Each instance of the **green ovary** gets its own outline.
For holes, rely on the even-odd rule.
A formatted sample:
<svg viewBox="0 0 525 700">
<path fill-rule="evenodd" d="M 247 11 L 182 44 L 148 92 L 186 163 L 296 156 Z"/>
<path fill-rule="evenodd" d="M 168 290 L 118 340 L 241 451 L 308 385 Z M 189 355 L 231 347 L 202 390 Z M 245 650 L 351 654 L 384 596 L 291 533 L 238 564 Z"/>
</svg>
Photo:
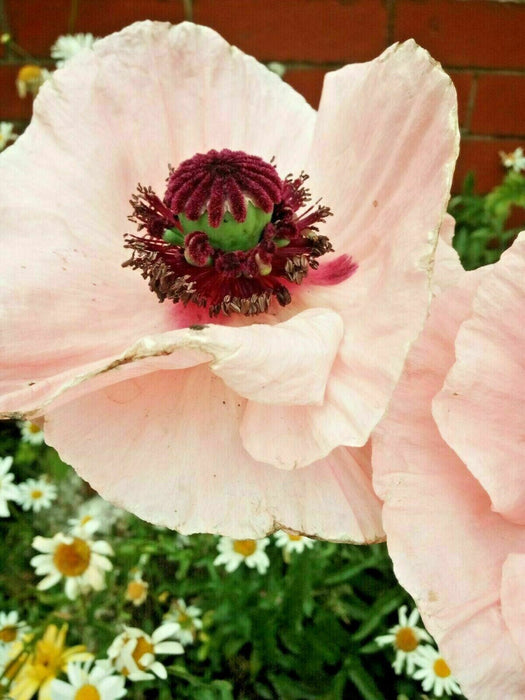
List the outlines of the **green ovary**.
<svg viewBox="0 0 525 700">
<path fill-rule="evenodd" d="M 224 251 L 249 250 L 257 246 L 264 228 L 271 220 L 272 212 L 267 213 L 248 202 L 247 207 L 247 215 L 245 221 L 241 222 L 236 221 L 230 212 L 226 212 L 220 225 L 216 229 L 209 224 L 207 211 L 195 221 L 189 220 L 184 214 L 179 214 L 179 220 L 185 235 L 197 231 L 206 233 L 210 242 L 213 247 Z"/>
</svg>

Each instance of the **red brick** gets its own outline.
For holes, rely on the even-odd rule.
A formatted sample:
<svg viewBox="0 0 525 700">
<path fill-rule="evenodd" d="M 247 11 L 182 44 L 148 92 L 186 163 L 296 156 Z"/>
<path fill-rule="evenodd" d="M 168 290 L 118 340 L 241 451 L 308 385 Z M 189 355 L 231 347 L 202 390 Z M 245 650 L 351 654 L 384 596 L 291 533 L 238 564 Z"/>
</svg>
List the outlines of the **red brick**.
<svg viewBox="0 0 525 700">
<path fill-rule="evenodd" d="M 449 74 L 453 81 L 457 92 L 458 104 L 458 117 L 460 127 L 465 127 L 467 121 L 469 100 L 473 82 L 473 76 L 471 73 L 463 72 L 457 72 L 451 71 Z"/>
<path fill-rule="evenodd" d="M 135 21 L 146 19 L 169 21 L 176 23 L 184 19 L 183 0 L 78 0 L 76 19 L 71 16 L 72 0 L 48 0 L 44 3 L 40 0 L 7 0 L 7 15 L 12 34 L 17 43 L 33 55 L 39 57 L 49 57 L 50 47 L 60 35 L 79 32 L 90 32 L 98 36 L 103 36 L 118 30 Z"/>
<path fill-rule="evenodd" d="M 75 24 L 75 32 L 90 32 L 99 37 L 115 32 L 136 21 L 148 19 L 177 23 L 184 20 L 184 8 L 182 0 L 78 0 L 78 9 L 77 20 Z"/>
<path fill-rule="evenodd" d="M 525 114 L 525 75 L 507 75 L 485 74 L 479 76 L 474 109 L 471 126 L 471 132 L 480 134 L 517 135 L 525 134 L 525 123 L 523 115 Z"/>
<path fill-rule="evenodd" d="M 24 99 L 19 98 L 16 88 L 15 82 L 19 67 L 15 65 L 4 65 L 0 67 L 0 121 L 25 120 L 30 119 L 32 112 L 32 99 L 29 95 Z"/>
<path fill-rule="evenodd" d="M 452 191 L 456 193 L 461 191 L 464 179 L 469 171 L 473 171 L 476 177 L 476 191 L 483 193 L 490 191 L 495 185 L 500 184 L 506 171 L 502 165 L 499 155 L 499 151 L 511 152 L 519 146 L 524 146 L 523 142 L 510 140 L 496 139 L 481 140 L 464 136 L 461 141 L 460 154 L 455 173 Z"/>
<path fill-rule="evenodd" d="M 68 24 L 72 5 L 71 0 L 48 0 L 44 3 L 40 0 L 7 0 L 6 7 L 7 17 L 11 33 L 16 43 L 35 57 L 49 57 L 49 51 L 51 46 L 56 40 L 59 35 L 68 33 Z"/>
<path fill-rule="evenodd" d="M 306 69 L 302 70 L 290 70 L 285 73 L 284 80 L 290 84 L 295 90 L 303 95 L 310 105 L 317 109 L 319 104 L 322 88 L 324 76 L 326 72 L 324 69 Z"/>
<path fill-rule="evenodd" d="M 337 0 L 194 0 L 194 21 L 213 27 L 231 43 L 260 60 L 332 62 L 351 62 L 369 60 L 382 52 L 386 45 L 386 5 L 380 0 L 354 0 L 350 2 Z"/>
<path fill-rule="evenodd" d="M 522 207 L 512 207 L 511 212 L 509 218 L 506 223 L 506 229 L 514 228 L 518 228 L 521 230 L 525 230 L 525 209 Z"/>
<path fill-rule="evenodd" d="M 428 50 L 438 60 L 449 66 L 469 66 L 511 68 L 522 68 L 525 63 L 525 45 L 522 28 L 525 24 L 525 5 L 512 3 L 494 2 L 489 0 L 397 0 L 395 20 L 395 38 L 400 41 L 412 37 Z"/>
</svg>

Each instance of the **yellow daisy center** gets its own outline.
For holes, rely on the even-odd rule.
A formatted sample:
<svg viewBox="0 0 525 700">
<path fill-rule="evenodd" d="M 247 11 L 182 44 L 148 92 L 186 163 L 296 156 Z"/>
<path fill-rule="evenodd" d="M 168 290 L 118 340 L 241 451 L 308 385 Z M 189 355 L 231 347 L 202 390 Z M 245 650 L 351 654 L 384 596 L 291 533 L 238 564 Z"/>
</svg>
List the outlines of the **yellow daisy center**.
<svg viewBox="0 0 525 700">
<path fill-rule="evenodd" d="M 434 672 L 437 677 L 441 678 L 445 678 L 451 675 L 451 671 L 448 665 L 443 658 L 440 657 L 434 662 L 433 667 Z"/>
<path fill-rule="evenodd" d="M 302 540 L 302 536 L 298 535 L 287 534 L 291 542 L 292 541 L 298 541 Z"/>
<path fill-rule="evenodd" d="M 43 497 L 43 492 L 40 490 L 36 489 L 31 492 L 31 497 L 33 500 L 37 500 Z"/>
<path fill-rule="evenodd" d="M 89 565 L 91 554 L 90 548 L 85 540 L 78 538 L 74 538 L 72 544 L 60 543 L 57 547 L 53 556 L 53 562 L 58 571 L 64 576 L 79 576 L 85 572 Z"/>
<path fill-rule="evenodd" d="M 192 625 L 192 620 L 190 616 L 185 613 L 179 613 L 177 622 L 184 628 L 191 627 Z"/>
<path fill-rule="evenodd" d="M 408 627 L 401 627 L 397 632 L 395 638 L 395 644 L 396 648 L 400 650 L 405 652 L 409 652 L 414 651 L 417 647 L 419 642 L 417 637 L 412 628 Z"/>
<path fill-rule="evenodd" d="M 80 521 L 80 524 L 83 525 L 87 524 L 88 522 L 92 520 L 92 516 L 90 515 L 86 515 L 82 517 Z"/>
<path fill-rule="evenodd" d="M 17 631 L 16 626 L 7 626 L 0 629 L 0 641 L 5 643 L 9 643 L 15 640 L 17 635 Z"/>
<path fill-rule="evenodd" d="M 29 64 L 24 66 L 19 70 L 18 75 L 18 80 L 28 82 L 40 79 L 42 74 L 42 69 L 38 66 Z"/>
<path fill-rule="evenodd" d="M 138 637 L 136 645 L 134 650 L 132 653 L 132 657 L 140 670 L 144 670 L 145 666 L 140 663 L 140 659 L 142 658 L 144 654 L 149 653 L 154 654 L 154 647 L 148 640 L 143 637 Z"/>
<path fill-rule="evenodd" d="M 242 540 L 235 540 L 233 546 L 233 550 L 238 553 L 245 557 L 252 555 L 256 550 L 256 541 L 252 539 L 246 539 Z"/>
<path fill-rule="evenodd" d="M 33 434 L 36 434 L 41 432 L 41 430 L 39 426 L 38 425 L 34 423 L 30 423 L 28 427 L 29 432 Z"/>
<path fill-rule="evenodd" d="M 96 687 L 90 684 L 86 684 L 79 688 L 75 694 L 74 700 L 101 700 L 101 696 Z"/>
<path fill-rule="evenodd" d="M 144 584 L 140 581 L 133 580 L 129 582 L 127 588 L 127 598 L 133 601 L 141 599 L 145 594 L 147 589 Z"/>
</svg>

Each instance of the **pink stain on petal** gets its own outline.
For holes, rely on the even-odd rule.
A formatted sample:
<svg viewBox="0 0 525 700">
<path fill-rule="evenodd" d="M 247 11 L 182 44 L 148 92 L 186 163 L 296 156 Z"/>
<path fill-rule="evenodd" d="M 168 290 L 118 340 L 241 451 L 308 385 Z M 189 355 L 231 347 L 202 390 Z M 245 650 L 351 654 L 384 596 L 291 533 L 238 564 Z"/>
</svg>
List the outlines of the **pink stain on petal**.
<svg viewBox="0 0 525 700">
<path fill-rule="evenodd" d="M 388 404 L 409 348 L 426 319 L 435 246 L 446 206 L 458 142 L 455 93 L 449 78 L 424 50 L 411 41 L 392 47 L 376 60 L 330 73 L 317 115 L 286 83 L 205 27 L 143 22 L 98 41 L 92 50 L 59 71 L 40 91 L 30 127 L 0 158 L 0 228 L 3 232 L 0 410 L 4 416 L 25 414 L 45 420 L 46 438 L 101 494 L 147 519 L 189 532 L 206 531 L 251 538 L 282 528 L 329 539 L 366 542 L 382 539 L 381 504 L 372 490 L 368 439 Z M 198 231 L 186 241 L 181 224 L 181 207 L 193 222 L 205 206 L 212 229 L 226 210 L 241 222 L 248 200 L 272 217 L 255 247 L 219 251 Z M 182 164 L 214 152 L 242 162 L 242 172 L 191 172 L 166 191 L 165 179 Z M 142 259 L 136 270 L 122 268 L 126 232 Z M 129 202 L 139 183 L 145 183 L 132 202 L 138 231 L 130 233 Z M 42 310 L 35 324 L 34 299 L 42 300 Z M 306 173 L 313 203 L 308 203 Z"/>
</svg>

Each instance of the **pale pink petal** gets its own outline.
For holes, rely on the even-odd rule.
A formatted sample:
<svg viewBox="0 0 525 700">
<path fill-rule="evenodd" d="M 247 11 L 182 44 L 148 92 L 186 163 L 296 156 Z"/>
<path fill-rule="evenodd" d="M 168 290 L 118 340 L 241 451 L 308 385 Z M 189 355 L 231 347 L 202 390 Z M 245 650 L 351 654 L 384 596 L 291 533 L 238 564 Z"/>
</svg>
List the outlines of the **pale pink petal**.
<svg viewBox="0 0 525 700">
<path fill-rule="evenodd" d="M 448 375 L 442 393 L 434 400 L 434 415 L 443 436 L 462 459 L 490 496 L 495 510 L 514 522 L 525 524 L 525 436 L 523 426 L 523 417 L 525 413 L 525 370 L 524 359 L 525 337 L 525 233 L 523 233 L 480 285 L 474 302 L 472 317 L 463 324 L 456 339 L 456 363 Z"/>
<path fill-rule="evenodd" d="M 315 112 L 285 83 L 252 58 L 242 54 L 209 29 L 185 23 L 174 27 L 168 24 L 145 22 L 133 25 L 96 43 L 95 48 L 52 76 L 39 93 L 31 126 L 0 159 L 0 226 L 3 232 L 3 268 L 0 286 L 2 394 L 23 390 L 31 382 L 38 382 L 75 368 L 81 374 L 85 365 L 120 352 L 143 336 L 180 327 L 173 304 L 160 304 L 139 275 L 120 266 L 130 255 L 123 248 L 123 234 L 136 228 L 126 218 L 132 212 L 128 201 L 139 181 L 158 189 L 162 197 L 169 165 L 211 148 L 239 148 L 269 159 L 274 155 L 283 173 L 302 169 L 313 131 Z M 45 396 L 44 385 L 40 385 L 40 396 Z M 49 393 L 57 387 L 51 380 Z"/>
<path fill-rule="evenodd" d="M 326 383 L 344 331 L 341 316 L 327 309 L 309 309 L 280 324 L 272 326 L 262 324 L 240 327 L 224 327 L 211 324 L 194 333 L 196 344 L 215 358 L 211 365 L 212 371 L 241 396 L 260 403 L 294 405 L 319 404 L 323 402 Z"/>
<path fill-rule="evenodd" d="M 459 284 L 463 276 L 464 270 L 458 254 L 452 246 L 452 240 L 454 235 L 455 221 L 452 216 L 446 214 L 443 220 L 439 233 L 438 241 L 435 253 L 434 264 L 432 279 L 432 294 L 436 296 L 452 285 Z"/>
<path fill-rule="evenodd" d="M 438 234 L 447 205 L 453 169 L 458 150 L 455 91 L 450 79 L 422 48 L 411 41 L 390 48 L 373 62 L 345 67 L 326 76 L 308 167 L 313 197 L 322 196 L 333 212 L 322 231 L 329 236 L 338 254 L 349 253 L 359 266 L 357 272 L 346 281 L 331 287 L 309 285 L 300 297 L 305 305 L 333 308 L 344 318 L 346 332 L 338 355 L 347 370 L 337 381 L 344 383 L 348 398 L 344 419 L 346 423 L 344 444 L 362 445 L 382 415 L 401 372 L 408 347 L 420 331 L 428 310 L 430 274 Z M 326 413 L 318 412 L 309 422 L 316 423 L 318 432 L 332 432 L 333 410 L 328 405 Z"/>
<path fill-rule="evenodd" d="M 357 542 L 375 541 L 383 537 L 380 516 L 381 506 L 371 487 L 370 467 L 367 451 L 338 448 L 323 461 L 297 471 L 283 471 L 255 461 L 243 449 L 238 432 L 238 424 L 246 403 L 206 367 L 199 366 L 185 370 L 156 372 L 133 379 L 112 385 L 50 411 L 46 419 L 46 441 L 57 448 L 64 460 L 71 463 L 107 499 L 130 510 L 146 520 L 185 532 L 216 532 L 239 538 L 259 538 L 272 531 L 283 528 L 327 539 Z"/>
<path fill-rule="evenodd" d="M 30 389 L 12 394 L 0 401 L 0 409 L 6 410 L 12 405 L 29 413 L 33 411 L 37 414 L 88 393 L 110 385 L 163 369 L 181 369 L 213 359 L 211 370 L 240 395 L 256 401 L 293 404 L 322 403 L 326 384 L 343 332 L 340 316 L 329 309 L 308 309 L 277 325 L 254 324 L 250 326 L 233 327 L 210 324 L 192 327 L 143 338 L 123 353 L 83 367 L 84 374 L 78 375 L 71 371 L 57 375 L 50 381 L 36 382 Z M 56 389 L 50 393 L 51 385 Z"/>
<path fill-rule="evenodd" d="M 524 594 L 525 570 L 525 554 L 510 554 L 503 564 L 501 594 L 501 604 L 503 617 L 512 637 L 514 642 L 519 650 L 523 661 L 525 662 L 525 598 Z"/>
<path fill-rule="evenodd" d="M 337 445 L 360 445 L 369 429 L 368 413 L 358 411 L 357 407 L 364 401 L 369 401 L 371 406 L 374 399 L 365 393 L 367 389 L 366 382 L 358 378 L 350 386 L 348 382 L 348 369 L 338 357 L 333 365 L 326 387 L 324 401 L 321 406 L 268 406 L 250 401 L 247 407 L 241 423 L 241 434 L 245 448 L 255 459 L 273 464 L 281 468 L 290 468 L 303 467 L 315 460 L 324 458 Z"/>
<path fill-rule="evenodd" d="M 359 444 L 367 428 L 366 415 L 353 409 L 362 399 L 367 388 L 366 383 L 354 382 L 352 387 L 348 387 L 348 367 L 338 357 L 333 365 L 327 385 L 323 406 L 275 406 L 271 407 L 252 402 L 247 405 L 241 425 L 241 434 L 244 446 L 254 459 L 270 463 L 282 468 L 302 467 L 314 460 L 324 458 L 337 445 Z M 455 222 L 451 216 L 445 215 L 435 253 L 434 272 L 432 278 L 432 293 L 437 294 L 460 280 L 464 272 L 458 255 L 451 245 Z"/>
<path fill-rule="evenodd" d="M 525 552 L 525 531 L 491 511 L 489 498 L 457 456 L 442 439 L 432 418 L 431 403 L 454 359 L 454 339 L 460 324 L 470 312 L 472 298 L 480 278 L 487 274 L 487 269 L 465 274 L 460 285 L 448 289 L 434 301 L 425 330 L 413 347 L 386 417 L 373 436 L 373 482 L 378 495 L 384 500 L 383 521 L 396 576 L 416 601 L 426 627 L 436 640 L 466 696 L 482 700 L 501 698 L 517 700 L 525 695 L 525 666 L 502 616 L 500 605 L 501 568 L 509 552 Z"/>
</svg>

